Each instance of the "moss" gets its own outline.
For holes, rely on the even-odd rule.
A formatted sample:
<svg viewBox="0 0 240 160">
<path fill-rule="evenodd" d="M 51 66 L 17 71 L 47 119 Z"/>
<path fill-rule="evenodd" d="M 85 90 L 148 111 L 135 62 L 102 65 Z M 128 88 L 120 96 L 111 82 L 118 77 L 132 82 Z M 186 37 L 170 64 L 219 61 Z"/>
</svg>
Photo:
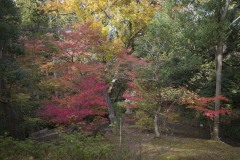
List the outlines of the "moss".
<svg viewBox="0 0 240 160">
<path fill-rule="evenodd" d="M 218 142 L 210 140 L 197 139 L 191 138 L 190 138 L 168 137 L 160 139 L 155 139 L 153 140 L 149 143 L 144 144 L 144 158 L 147 159 L 150 157 L 155 160 L 209 160 L 238 160 L 240 156 L 240 148 L 235 148 L 226 144 L 222 142 Z"/>
</svg>

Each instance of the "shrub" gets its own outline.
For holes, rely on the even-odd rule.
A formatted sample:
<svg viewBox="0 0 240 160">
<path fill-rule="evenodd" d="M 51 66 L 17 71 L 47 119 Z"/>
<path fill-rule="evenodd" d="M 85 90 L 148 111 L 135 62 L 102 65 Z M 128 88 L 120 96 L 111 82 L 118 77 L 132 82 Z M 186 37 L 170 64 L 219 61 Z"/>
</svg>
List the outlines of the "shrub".
<svg viewBox="0 0 240 160">
<path fill-rule="evenodd" d="M 148 130 L 149 131 L 153 129 L 153 118 L 152 118 L 143 111 L 139 110 L 141 111 L 137 111 L 136 114 L 136 120 L 137 118 L 136 127 L 137 125 L 140 129 L 144 130 Z"/>
<path fill-rule="evenodd" d="M 22 141 L 16 140 L 10 137 L 0 137 L 0 153 L 1 151 L 0 159 L 8 159 L 12 160 L 19 159 L 19 160 L 24 159 L 42 159 L 46 160 L 51 159 L 57 159 L 61 160 L 62 159 L 67 160 L 82 159 L 86 160 L 97 159 L 106 159 L 110 149 L 110 145 L 104 142 L 104 138 L 100 136 L 92 137 L 86 137 L 79 133 L 71 133 L 67 134 L 62 134 L 60 139 L 58 141 L 46 142 L 39 142 L 31 140 Z"/>
</svg>

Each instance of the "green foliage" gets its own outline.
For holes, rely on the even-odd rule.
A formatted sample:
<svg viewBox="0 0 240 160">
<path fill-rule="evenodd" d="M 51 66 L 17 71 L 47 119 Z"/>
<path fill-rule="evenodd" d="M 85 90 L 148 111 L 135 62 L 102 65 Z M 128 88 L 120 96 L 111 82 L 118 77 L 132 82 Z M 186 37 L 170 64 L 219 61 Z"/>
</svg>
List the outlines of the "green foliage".
<svg viewBox="0 0 240 160">
<path fill-rule="evenodd" d="M 0 119 L 1 124 L 0 127 L 1 129 L 0 134 L 2 134 L 6 131 L 11 133 L 11 135 L 16 134 L 14 135 L 20 138 L 23 138 L 27 136 L 25 133 L 36 129 L 36 124 L 34 125 L 28 126 L 28 122 L 25 122 L 26 119 L 34 118 L 35 114 L 34 113 L 36 108 L 39 107 L 38 102 L 32 94 L 30 79 L 29 72 L 21 67 L 15 62 L 8 60 L 4 59 L 0 59 L 0 76 L 4 80 L 0 82 L 6 87 L 1 89 L 1 93 L 0 100 L 0 106 L 1 110 Z M 10 128 L 11 123 L 14 123 L 15 127 L 14 131 L 11 131 Z M 3 109 L 6 107 L 10 108 L 10 110 Z"/>
<path fill-rule="evenodd" d="M 185 86 L 189 85 L 191 79 L 195 74 L 199 72 L 201 68 L 202 60 L 201 56 L 194 54 L 192 49 L 189 45 L 189 39 L 187 35 L 191 29 L 183 28 L 181 20 L 178 16 L 177 12 L 172 12 L 173 5 L 170 3 L 165 3 L 165 7 L 163 11 L 156 13 L 154 18 L 152 22 L 148 27 L 148 31 L 144 37 L 138 39 L 137 45 L 136 49 L 139 55 L 139 56 L 143 56 L 150 60 L 153 64 L 152 71 L 158 74 L 161 87 L 166 86 L 164 87 L 173 86 L 177 87 L 180 86 Z"/>
<path fill-rule="evenodd" d="M 162 66 L 160 67 L 158 71 L 160 75 L 161 79 L 162 85 L 167 86 L 176 86 L 174 87 L 183 86 L 188 86 L 190 82 L 190 79 L 194 77 L 196 74 L 196 73 L 200 72 L 201 58 L 197 57 L 199 56 L 184 54 L 186 55 L 179 55 L 179 53 L 176 57 L 176 55 L 169 55 L 168 57 L 169 59 L 165 61 L 162 62 Z"/>
<path fill-rule="evenodd" d="M 21 16 L 21 23 L 24 30 L 28 32 L 30 31 L 35 32 L 37 32 L 44 27 L 45 30 L 48 24 L 48 19 L 47 15 L 45 15 L 43 11 L 38 10 L 39 4 L 39 2 L 30 0 L 16 0 L 16 5 L 20 8 Z"/>
<path fill-rule="evenodd" d="M 136 114 L 136 116 L 135 116 L 137 120 L 136 125 L 137 126 L 142 130 L 147 130 L 149 131 L 153 129 L 153 118 L 148 115 L 143 111 L 139 110 L 141 111 L 137 111 Z"/>
<path fill-rule="evenodd" d="M 118 120 L 121 116 L 122 118 L 122 116 L 125 112 L 126 110 L 124 106 L 121 102 L 116 102 L 118 103 L 113 103 L 113 108 L 115 112 L 116 117 Z"/>
<path fill-rule="evenodd" d="M 6 45 L 10 45 L 9 42 L 14 41 L 17 39 L 18 33 L 17 25 L 19 24 L 19 15 L 18 10 L 15 6 L 13 1 L 9 0 L 0 0 L 0 11 L 1 9 L 0 18 L 0 35 L 1 39 L 0 40 L 0 44 L 1 48 Z"/>
<path fill-rule="evenodd" d="M 21 141 L 15 140 L 10 137 L 0 137 L 0 153 L 1 151 L 0 159 L 44 159 L 48 160 L 53 159 L 61 159 L 65 160 L 72 159 L 70 160 L 77 159 L 91 160 L 100 159 L 105 159 L 107 156 L 110 149 L 110 145 L 102 141 L 106 140 L 100 136 L 94 137 L 96 138 L 90 137 L 86 137 L 78 133 L 70 133 L 68 134 L 63 134 L 58 141 L 46 142 L 39 142 L 31 140 Z"/>
<path fill-rule="evenodd" d="M 131 147 L 126 145 L 127 146 L 123 145 L 123 146 L 114 145 L 109 152 L 109 154 L 107 158 L 105 159 L 108 160 L 131 160 L 129 159 L 133 160 L 137 160 L 140 159 L 140 155 L 136 153 L 132 153 L 131 149 L 132 149 Z"/>
<path fill-rule="evenodd" d="M 19 93 L 15 95 L 14 96 L 12 100 L 14 104 L 18 104 L 20 106 L 25 106 L 29 103 L 30 97 L 30 95 L 22 93 Z"/>
</svg>

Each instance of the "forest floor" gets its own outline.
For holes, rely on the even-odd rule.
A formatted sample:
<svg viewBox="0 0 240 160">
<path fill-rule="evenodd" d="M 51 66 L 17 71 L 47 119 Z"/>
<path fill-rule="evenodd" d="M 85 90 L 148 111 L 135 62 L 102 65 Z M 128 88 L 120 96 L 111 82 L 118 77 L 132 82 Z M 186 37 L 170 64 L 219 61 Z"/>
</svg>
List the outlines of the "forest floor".
<svg viewBox="0 0 240 160">
<path fill-rule="evenodd" d="M 131 155 L 131 160 L 240 160 L 240 147 L 233 147 L 223 142 L 218 142 L 211 140 L 205 136 L 201 138 L 197 138 L 199 133 L 189 130 L 186 132 L 189 134 L 181 134 L 163 135 L 159 138 L 155 138 L 153 133 L 145 133 L 141 131 L 133 125 L 124 125 L 122 129 L 122 138 L 121 147 L 130 149 Z M 120 136 L 116 136 L 109 138 L 119 144 Z"/>
</svg>

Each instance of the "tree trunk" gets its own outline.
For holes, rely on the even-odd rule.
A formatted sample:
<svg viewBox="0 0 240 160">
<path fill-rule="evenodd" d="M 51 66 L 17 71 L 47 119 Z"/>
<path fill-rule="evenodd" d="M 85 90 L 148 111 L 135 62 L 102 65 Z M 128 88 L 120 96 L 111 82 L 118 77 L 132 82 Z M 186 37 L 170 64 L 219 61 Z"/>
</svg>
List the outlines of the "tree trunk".
<svg viewBox="0 0 240 160">
<path fill-rule="evenodd" d="M 159 117 L 158 110 L 155 114 L 154 119 L 154 128 L 157 139 L 158 138 L 160 137 L 159 125 L 158 124 Z"/>
<path fill-rule="evenodd" d="M 48 69 L 46 69 L 45 74 L 48 79 L 49 75 Z"/>
<path fill-rule="evenodd" d="M 107 89 L 105 89 L 103 90 L 106 102 L 108 110 L 109 115 L 110 123 L 114 123 L 115 119 L 114 109 L 113 109 L 110 97 L 108 92 Z"/>
<path fill-rule="evenodd" d="M 225 30 L 223 26 L 226 19 L 227 13 L 229 6 L 230 0 L 226 0 L 225 3 L 224 9 L 221 16 L 219 24 L 220 29 L 219 30 L 219 34 L 217 47 L 216 60 L 216 86 L 215 95 L 216 97 L 221 95 L 221 91 L 222 75 L 222 69 L 223 51 L 224 53 L 223 48 L 224 44 L 222 34 Z M 214 117 L 214 122 L 212 139 L 217 140 L 219 140 L 219 115 L 218 115 Z M 221 103 L 219 99 L 216 99 L 215 102 L 215 111 L 221 110 L 220 109 Z"/>
<path fill-rule="evenodd" d="M 57 79 L 57 72 L 55 67 L 57 66 L 54 66 L 54 79 Z M 57 89 L 55 89 L 54 94 L 55 92 L 55 97 L 58 98 L 59 98 L 59 93 Z"/>
<path fill-rule="evenodd" d="M 221 40 L 218 44 L 217 48 L 216 61 L 216 88 L 215 95 L 216 97 L 221 95 L 221 90 L 222 74 L 222 66 L 223 50 L 223 43 Z M 219 140 L 219 115 L 218 115 L 214 117 L 214 121 L 213 132 L 212 138 L 215 140 Z M 215 102 L 215 111 L 216 111 L 220 110 L 220 106 L 221 104 L 220 99 L 216 99 Z"/>
<path fill-rule="evenodd" d="M 160 135 L 161 132 L 159 128 L 159 122 L 158 124 L 159 120 L 159 114 L 161 110 L 161 106 L 162 105 L 158 104 L 159 105 L 157 111 L 155 112 L 154 119 L 154 127 L 155 133 L 157 138 L 159 138 L 161 134 Z M 161 95 L 160 98 L 161 100 Z"/>
</svg>

